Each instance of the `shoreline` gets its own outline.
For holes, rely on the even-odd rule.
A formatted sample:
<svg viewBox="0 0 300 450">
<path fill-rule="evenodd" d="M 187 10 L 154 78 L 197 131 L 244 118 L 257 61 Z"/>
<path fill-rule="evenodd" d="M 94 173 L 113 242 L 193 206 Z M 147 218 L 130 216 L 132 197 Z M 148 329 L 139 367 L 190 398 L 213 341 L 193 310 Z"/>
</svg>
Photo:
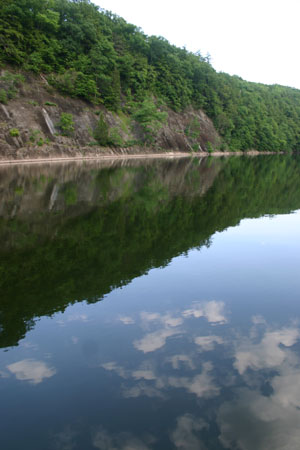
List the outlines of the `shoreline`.
<svg viewBox="0 0 300 450">
<path fill-rule="evenodd" d="M 100 161 L 113 160 L 136 159 L 142 159 L 181 158 L 194 157 L 201 158 L 213 156 L 213 157 L 236 156 L 252 156 L 265 155 L 284 154 L 284 152 L 271 152 L 251 150 L 246 152 L 239 151 L 235 152 L 214 152 L 210 153 L 202 152 L 178 152 L 150 153 L 133 153 L 129 154 L 119 153 L 111 154 L 111 153 L 92 155 L 94 156 L 61 156 L 28 158 L 10 159 L 0 159 L 0 166 L 7 165 L 32 164 L 57 163 L 77 161 Z"/>
</svg>

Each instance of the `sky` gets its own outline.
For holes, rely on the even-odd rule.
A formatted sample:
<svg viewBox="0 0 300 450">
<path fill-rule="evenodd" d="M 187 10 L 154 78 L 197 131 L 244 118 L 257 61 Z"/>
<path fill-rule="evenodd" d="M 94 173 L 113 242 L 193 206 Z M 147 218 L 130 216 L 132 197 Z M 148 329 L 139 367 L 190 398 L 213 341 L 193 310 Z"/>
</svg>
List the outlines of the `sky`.
<svg viewBox="0 0 300 450">
<path fill-rule="evenodd" d="M 300 60 L 299 56 L 300 30 L 300 0 L 180 0 L 92 0 L 93 3 L 122 17 L 128 22 L 137 25 L 148 35 L 164 36 L 170 43 L 180 47 L 184 47 L 193 52 L 200 51 L 204 57 L 208 52 L 211 56 L 211 63 L 216 70 L 239 76 L 246 80 L 271 84 L 279 84 L 300 89 Z"/>
</svg>

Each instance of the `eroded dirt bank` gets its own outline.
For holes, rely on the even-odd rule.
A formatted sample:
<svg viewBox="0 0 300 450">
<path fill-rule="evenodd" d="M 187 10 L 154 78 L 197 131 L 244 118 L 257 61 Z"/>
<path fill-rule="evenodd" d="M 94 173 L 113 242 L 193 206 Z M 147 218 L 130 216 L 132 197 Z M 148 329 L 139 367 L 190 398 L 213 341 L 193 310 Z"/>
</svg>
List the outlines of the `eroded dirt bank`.
<svg viewBox="0 0 300 450">
<path fill-rule="evenodd" d="M 206 154 L 213 149 L 219 149 L 221 145 L 221 140 L 212 122 L 203 111 L 188 108 L 183 112 L 177 113 L 166 107 L 162 107 L 167 117 L 166 121 L 157 128 L 150 141 L 140 124 L 136 122 L 130 112 L 123 111 L 113 112 L 109 111 L 102 105 L 94 105 L 78 98 L 71 98 L 62 95 L 49 85 L 44 77 L 36 76 L 25 73 L 23 82 L 4 81 L 7 77 L 7 70 L 1 70 L 0 89 L 14 89 L 14 98 L 9 99 L 6 103 L 0 103 L 0 160 L 10 160 L 58 158 L 70 158 L 74 157 L 87 158 L 112 155 L 160 154 L 166 152 L 177 152 L 189 153 L 198 152 Z M 108 127 L 113 144 L 103 148 L 95 138 L 95 132 L 101 116 Z M 61 125 L 62 116 L 67 115 L 72 123 L 72 129 L 65 131 Z"/>
</svg>

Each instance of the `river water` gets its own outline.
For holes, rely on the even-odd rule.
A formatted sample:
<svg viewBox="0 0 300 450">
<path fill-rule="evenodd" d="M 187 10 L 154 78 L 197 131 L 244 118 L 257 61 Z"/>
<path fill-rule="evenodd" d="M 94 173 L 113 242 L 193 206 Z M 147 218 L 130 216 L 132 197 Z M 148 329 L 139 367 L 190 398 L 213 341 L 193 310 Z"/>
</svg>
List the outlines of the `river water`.
<svg viewBox="0 0 300 450">
<path fill-rule="evenodd" d="M 300 436 L 300 159 L 295 156 L 273 156 L 196 159 L 111 161 L 0 167 L 0 425 L 1 449 L 64 450 L 229 449 L 254 450 L 299 449 Z"/>
</svg>

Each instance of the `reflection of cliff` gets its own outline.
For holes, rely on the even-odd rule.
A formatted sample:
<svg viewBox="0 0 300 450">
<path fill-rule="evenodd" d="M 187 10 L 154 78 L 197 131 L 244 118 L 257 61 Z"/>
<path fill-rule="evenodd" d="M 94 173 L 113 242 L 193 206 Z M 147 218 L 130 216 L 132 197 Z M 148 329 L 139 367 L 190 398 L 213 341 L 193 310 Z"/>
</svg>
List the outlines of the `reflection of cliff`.
<svg viewBox="0 0 300 450">
<path fill-rule="evenodd" d="M 135 195 L 145 194 L 152 197 L 151 205 L 159 204 L 160 200 L 166 200 L 178 195 L 195 196 L 204 194 L 211 185 L 220 167 L 220 162 L 216 161 L 208 167 L 204 159 L 198 159 L 195 164 L 190 160 L 179 159 L 166 161 L 140 160 L 89 162 L 75 162 L 71 163 L 7 167 L 0 167 L 0 192 L 1 198 L 0 217 L 3 221 L 0 237 L 2 245 L 8 248 L 18 246 L 18 236 L 21 240 L 21 247 L 27 242 L 31 245 L 28 235 L 32 238 L 32 233 L 37 233 L 36 238 L 55 233 L 60 226 L 72 217 L 77 217 L 89 212 L 96 207 L 100 207 L 116 201 L 124 201 Z M 12 230 L 12 219 L 16 225 Z M 17 233 L 18 224 L 20 227 Z"/>
<path fill-rule="evenodd" d="M 262 157 L 254 159 L 235 158 L 228 160 L 189 160 L 138 162 L 123 167 L 119 164 L 101 168 L 95 164 L 12 167 L 1 171 L 1 192 L 2 200 L 0 224 L 1 248 L 0 254 L 1 288 L 0 320 L 2 328 L 1 346 L 15 345 L 32 324 L 34 318 L 63 310 L 71 302 L 83 300 L 97 301 L 114 288 L 123 285 L 151 268 L 165 265 L 175 256 L 196 246 L 207 245 L 211 236 L 217 231 L 236 224 L 243 218 L 288 211 L 300 208 L 300 168 L 297 159 L 284 157 Z"/>
</svg>

